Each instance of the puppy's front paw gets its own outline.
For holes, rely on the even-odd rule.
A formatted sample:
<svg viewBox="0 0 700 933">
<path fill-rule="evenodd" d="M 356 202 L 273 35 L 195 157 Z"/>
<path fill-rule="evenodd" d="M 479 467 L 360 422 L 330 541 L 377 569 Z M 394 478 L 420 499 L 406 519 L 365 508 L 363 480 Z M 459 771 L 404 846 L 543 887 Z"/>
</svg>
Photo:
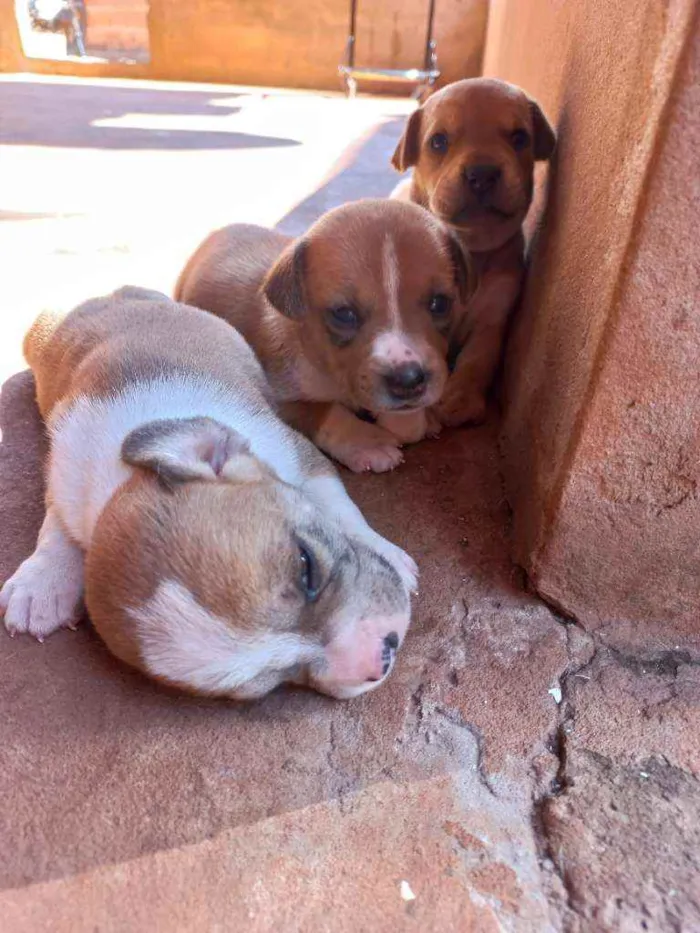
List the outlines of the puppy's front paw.
<svg viewBox="0 0 700 933">
<path fill-rule="evenodd" d="M 349 447 L 341 453 L 336 455 L 336 459 L 354 472 L 372 472 L 379 473 L 391 471 L 403 462 L 403 454 L 399 447 L 389 444 L 375 446 Z"/>
<path fill-rule="evenodd" d="M 355 472 L 385 472 L 393 469 L 403 461 L 403 456 L 398 439 L 391 433 L 378 425 L 362 421 L 340 406 L 334 406 L 335 410 L 323 425 L 314 439 L 319 447 L 340 463 Z"/>
<path fill-rule="evenodd" d="M 483 423 L 486 417 L 486 401 L 484 395 L 474 391 L 463 393 L 456 391 L 450 391 L 449 384 L 447 389 L 435 409 L 436 415 L 442 424 L 449 427 L 456 427 L 468 424 L 477 425 Z"/>
<path fill-rule="evenodd" d="M 82 567 L 77 563 L 69 563 L 53 560 L 47 555 L 36 553 L 22 563 L 15 573 L 4 585 L 0 593 L 0 612 L 4 612 L 5 626 L 9 634 L 29 633 L 42 642 L 46 636 L 63 627 L 76 627 L 82 611 L 83 577 Z"/>
<path fill-rule="evenodd" d="M 428 424 L 427 413 L 424 408 L 416 411 L 403 413 L 384 412 L 377 415 L 377 424 L 394 435 L 400 444 L 412 444 L 417 443 L 425 437 L 428 432 Z"/>
</svg>

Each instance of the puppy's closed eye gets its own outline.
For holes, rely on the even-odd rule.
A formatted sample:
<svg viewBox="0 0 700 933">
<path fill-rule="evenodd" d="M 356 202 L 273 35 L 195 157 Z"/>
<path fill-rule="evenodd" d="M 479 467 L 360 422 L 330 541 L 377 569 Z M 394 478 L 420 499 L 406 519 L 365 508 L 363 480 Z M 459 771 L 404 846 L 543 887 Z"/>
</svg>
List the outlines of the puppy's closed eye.
<svg viewBox="0 0 700 933">
<path fill-rule="evenodd" d="M 314 602 L 317 598 L 322 587 L 322 577 L 318 562 L 313 552 L 309 547 L 299 544 L 300 570 L 300 575 L 299 579 L 302 592 L 307 602 Z"/>
</svg>

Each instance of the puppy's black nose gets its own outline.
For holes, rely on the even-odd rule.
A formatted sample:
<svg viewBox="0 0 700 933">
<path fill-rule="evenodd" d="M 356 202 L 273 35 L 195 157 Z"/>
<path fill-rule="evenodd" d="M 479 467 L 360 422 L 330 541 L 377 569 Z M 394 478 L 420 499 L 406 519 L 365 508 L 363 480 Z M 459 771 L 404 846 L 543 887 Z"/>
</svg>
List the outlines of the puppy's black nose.
<svg viewBox="0 0 700 933">
<path fill-rule="evenodd" d="M 501 170 L 498 166 L 490 165 L 474 165 L 466 168 L 465 173 L 465 178 L 470 189 L 478 196 L 482 196 L 493 190 L 497 184 L 502 174 Z"/>
<path fill-rule="evenodd" d="M 399 643 L 398 632 L 391 632 L 383 639 L 382 654 L 382 676 L 386 676 L 391 666 L 392 657 L 398 646 Z"/>
<path fill-rule="evenodd" d="M 396 367 L 385 374 L 384 381 L 391 395 L 399 399 L 409 399 L 421 394 L 426 386 L 428 376 L 418 362 L 409 362 Z"/>
</svg>

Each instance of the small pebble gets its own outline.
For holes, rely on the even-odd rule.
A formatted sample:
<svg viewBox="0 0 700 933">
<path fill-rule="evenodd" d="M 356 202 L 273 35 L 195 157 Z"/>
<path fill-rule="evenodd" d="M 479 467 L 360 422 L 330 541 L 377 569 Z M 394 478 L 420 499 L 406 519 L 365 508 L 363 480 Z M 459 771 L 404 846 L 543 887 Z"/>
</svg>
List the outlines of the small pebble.
<svg viewBox="0 0 700 933">
<path fill-rule="evenodd" d="M 416 896 L 412 890 L 408 882 L 402 879 L 400 886 L 400 891 L 401 897 L 404 901 L 409 902 L 416 900 Z"/>
<path fill-rule="evenodd" d="M 553 698 L 556 704 L 561 704 L 562 700 L 562 692 L 560 686 L 554 686 L 547 691 Z"/>
</svg>

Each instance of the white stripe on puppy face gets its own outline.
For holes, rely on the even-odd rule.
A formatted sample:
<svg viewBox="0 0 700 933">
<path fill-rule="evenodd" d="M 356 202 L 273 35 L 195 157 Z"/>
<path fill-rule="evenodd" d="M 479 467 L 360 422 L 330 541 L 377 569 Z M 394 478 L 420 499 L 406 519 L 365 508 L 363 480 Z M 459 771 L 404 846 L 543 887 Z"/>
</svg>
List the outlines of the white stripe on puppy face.
<svg viewBox="0 0 700 933">
<path fill-rule="evenodd" d="M 382 249 L 382 280 L 384 285 L 391 329 L 400 329 L 401 324 L 400 301 L 400 267 L 396 248 L 391 235 L 386 235 Z"/>
<path fill-rule="evenodd" d="M 285 633 L 266 633 L 255 636 L 247 636 L 233 630 L 225 620 L 211 613 L 198 602 L 187 588 L 175 580 L 168 580 L 160 583 L 151 599 L 139 608 L 127 610 L 138 625 L 144 667 L 154 676 L 201 691 L 223 693 L 235 691 L 265 670 L 282 670 L 310 660 L 318 655 L 318 648 L 296 635 Z"/>
<path fill-rule="evenodd" d="M 388 327 L 377 336 L 373 343 L 372 357 L 381 364 L 389 368 L 413 361 L 420 361 L 420 357 L 408 336 L 404 331 L 400 303 L 400 266 L 396 246 L 390 234 L 384 240 L 382 251 L 382 279 L 388 315 Z"/>
</svg>

